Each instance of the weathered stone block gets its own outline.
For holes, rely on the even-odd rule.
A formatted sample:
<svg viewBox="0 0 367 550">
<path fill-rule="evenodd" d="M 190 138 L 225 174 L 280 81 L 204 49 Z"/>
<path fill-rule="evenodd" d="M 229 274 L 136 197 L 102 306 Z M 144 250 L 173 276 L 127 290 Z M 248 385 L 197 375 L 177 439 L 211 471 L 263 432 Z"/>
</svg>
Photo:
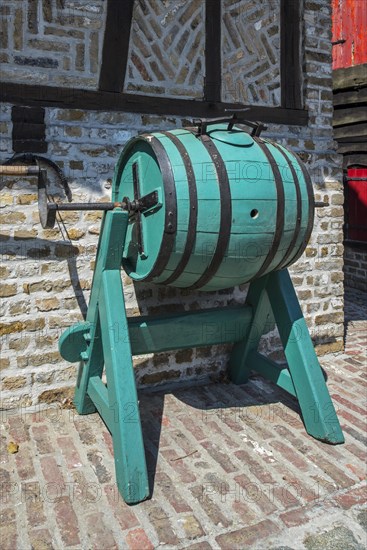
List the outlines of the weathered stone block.
<svg viewBox="0 0 367 550">
<path fill-rule="evenodd" d="M 329 313 L 321 315 L 317 315 L 315 318 L 315 322 L 317 325 L 331 323 L 335 324 L 336 323 L 343 323 L 344 319 L 344 314 L 341 312 L 332 312 L 334 313 Z"/>
<path fill-rule="evenodd" d="M 23 205 L 27 205 L 35 203 L 38 199 L 37 194 L 34 193 L 30 194 L 29 193 L 27 194 L 19 195 L 17 198 L 17 204 Z"/>
<path fill-rule="evenodd" d="M 0 277 L 1 279 L 5 279 L 5 278 L 9 277 L 10 273 L 10 269 L 4 266 L 0 265 Z"/>
<path fill-rule="evenodd" d="M 140 383 L 145 384 L 157 384 L 157 383 L 165 381 L 179 378 L 181 374 L 181 371 L 175 370 L 166 370 L 168 371 L 158 372 L 154 372 L 150 374 L 145 374 L 141 377 L 140 382 Z"/>
<path fill-rule="evenodd" d="M 54 364 L 60 361 L 60 354 L 56 351 L 52 352 L 45 352 L 41 354 L 30 355 L 20 356 L 20 355 L 16 357 L 17 362 L 17 366 L 20 368 L 31 367 L 32 369 L 41 365 L 48 364 Z"/>
<path fill-rule="evenodd" d="M 4 207 L 13 205 L 14 199 L 14 195 L 9 193 L 6 193 L 2 192 L 0 198 L 0 208 L 4 208 Z"/>
<path fill-rule="evenodd" d="M 71 137 L 81 137 L 82 135 L 82 128 L 81 128 L 77 126 L 66 126 L 64 129 L 65 135 Z"/>
<path fill-rule="evenodd" d="M 86 120 L 87 116 L 86 112 L 79 109 L 64 109 L 62 110 L 58 110 L 57 113 L 57 120 L 68 122 L 70 121 L 74 122 L 78 121 L 82 121 Z"/>
<path fill-rule="evenodd" d="M 78 240 L 84 236 L 85 235 L 85 231 L 81 229 L 75 228 L 73 228 L 68 230 L 68 235 L 71 240 Z M 73 248 L 75 248 L 74 246 Z"/>
<path fill-rule="evenodd" d="M 0 360 L 0 370 L 4 370 L 10 367 L 10 362 L 9 358 L 1 357 Z"/>
<path fill-rule="evenodd" d="M 0 286 L 0 297 L 4 298 L 13 296 L 17 294 L 17 286 L 14 282 L 14 284 L 7 284 L 1 283 Z"/>
<path fill-rule="evenodd" d="M 58 60 L 47 57 L 34 57 L 36 58 L 20 56 L 14 56 L 14 62 L 19 65 L 25 66 L 29 66 L 47 68 L 57 68 L 59 64 Z"/>
<path fill-rule="evenodd" d="M 54 403 L 58 402 L 63 404 L 63 403 L 73 399 L 74 393 L 74 387 L 63 387 L 44 391 L 39 395 L 38 400 L 41 403 Z"/>
<path fill-rule="evenodd" d="M 56 297 L 52 297 L 50 298 L 43 299 L 39 300 L 36 300 L 36 306 L 39 311 L 49 311 L 59 309 L 60 305 L 60 301 Z"/>
<path fill-rule="evenodd" d="M 7 213 L 2 212 L 0 215 L 0 224 L 8 225 L 11 224 L 20 224 L 26 220 L 26 216 L 24 213 L 20 212 L 5 212 Z"/>
<path fill-rule="evenodd" d="M 70 42 L 64 42 L 52 40 L 38 39 L 31 39 L 27 42 L 29 46 L 36 49 L 43 50 L 51 52 L 65 52 L 69 51 L 70 47 Z"/>
<path fill-rule="evenodd" d="M 7 377 L 2 379 L 2 383 L 4 391 L 5 390 L 11 390 L 18 389 L 25 386 L 27 381 L 26 377 L 22 376 L 17 376 L 13 377 Z"/>
</svg>

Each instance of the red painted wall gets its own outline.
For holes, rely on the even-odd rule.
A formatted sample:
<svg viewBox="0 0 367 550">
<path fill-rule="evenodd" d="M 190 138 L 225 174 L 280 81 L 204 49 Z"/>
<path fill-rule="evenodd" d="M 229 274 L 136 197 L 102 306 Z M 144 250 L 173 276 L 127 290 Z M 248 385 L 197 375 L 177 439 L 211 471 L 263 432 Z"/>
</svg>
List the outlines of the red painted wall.
<svg viewBox="0 0 367 550">
<path fill-rule="evenodd" d="M 345 42 L 333 45 L 333 69 L 344 68 L 361 64 L 367 63 L 367 0 L 332 0 L 333 16 L 333 43 L 338 41 L 345 40 Z"/>
</svg>

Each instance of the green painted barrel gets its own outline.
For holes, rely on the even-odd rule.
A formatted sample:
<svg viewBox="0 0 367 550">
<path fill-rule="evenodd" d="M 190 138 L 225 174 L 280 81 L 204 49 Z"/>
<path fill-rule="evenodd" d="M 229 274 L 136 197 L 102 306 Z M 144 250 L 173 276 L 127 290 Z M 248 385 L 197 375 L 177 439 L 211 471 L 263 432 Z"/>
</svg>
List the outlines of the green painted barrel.
<svg viewBox="0 0 367 550">
<path fill-rule="evenodd" d="M 116 166 L 113 185 L 113 201 L 120 201 L 126 196 L 133 200 L 156 192 L 156 202 L 143 212 L 130 216 L 123 261 L 124 269 L 134 281 L 146 281 L 189 289 L 212 290 L 224 289 L 247 282 L 273 271 L 287 267 L 298 259 L 306 247 L 313 227 L 314 199 L 310 178 L 303 164 L 297 156 L 277 143 L 258 137 L 253 137 L 236 125 L 229 131 L 224 123 L 209 126 L 207 134 L 200 136 L 191 129 L 180 129 L 141 135 L 131 140 L 124 149 Z"/>
</svg>

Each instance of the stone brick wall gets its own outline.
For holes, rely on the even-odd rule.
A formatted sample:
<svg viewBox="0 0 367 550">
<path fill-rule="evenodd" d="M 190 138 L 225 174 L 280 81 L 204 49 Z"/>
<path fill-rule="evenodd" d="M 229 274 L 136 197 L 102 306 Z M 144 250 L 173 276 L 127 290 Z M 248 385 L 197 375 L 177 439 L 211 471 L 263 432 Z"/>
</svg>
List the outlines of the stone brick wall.
<svg viewBox="0 0 367 550">
<path fill-rule="evenodd" d="M 367 253 L 361 246 L 349 244 L 346 244 L 344 251 L 344 267 L 345 285 L 362 291 L 367 292 Z"/>
<path fill-rule="evenodd" d="M 127 78 L 124 89 L 127 93 L 133 91 L 140 94 L 159 95 L 163 93 L 170 97 L 184 97 L 201 98 L 204 84 L 204 58 L 205 38 L 204 27 L 201 23 L 205 17 L 205 2 L 201 0 L 193 0 L 189 2 L 182 0 L 163 2 L 152 0 L 148 2 L 135 2 L 131 35 Z M 223 76 L 222 99 L 229 102 L 241 101 L 248 104 L 255 103 L 259 105 L 280 105 L 280 0 L 268 0 L 261 2 L 250 0 L 223 0 L 222 55 L 222 72 Z"/>
<path fill-rule="evenodd" d="M 94 213 L 64 213 L 58 226 L 51 230 L 43 230 L 38 223 L 35 179 L 2 179 L 0 213 L 2 260 L 1 374 L 4 406 L 31 405 L 69 398 L 75 383 L 76 367 L 61 360 L 57 350 L 57 339 L 64 328 L 83 317 L 88 299 L 101 215 Z M 305 254 L 290 270 L 318 353 L 337 352 L 343 349 L 343 248 L 342 244 L 343 198 L 340 157 L 336 154 L 332 136 L 331 27 L 329 2 L 325 0 L 305 1 L 303 27 L 304 59 L 304 100 L 309 113 L 309 126 L 270 125 L 266 134 L 301 154 L 311 173 L 317 200 L 328 200 L 331 206 L 317 211 L 313 235 Z M 2 53 L 2 78 L 12 82 L 39 81 L 54 85 L 64 83 L 90 88 L 97 87 L 106 2 L 94 0 L 82 1 L 53 0 L 49 2 L 16 0 L 2 3 L 1 9 L 5 23 L 2 27 L 8 41 Z M 131 136 L 140 132 L 179 127 L 183 122 L 172 116 L 160 117 L 128 113 L 75 110 L 45 107 L 45 117 L 48 157 L 60 165 L 69 179 L 75 200 L 108 200 L 114 166 L 122 147 Z M 228 361 L 228 347 L 218 346 L 209 349 L 187 350 L 175 353 L 135 358 L 138 383 L 145 385 L 221 377 Z M 218 293 L 192 293 L 142 284 L 134 286 L 124 275 L 127 308 L 130 315 L 210 307 L 245 302 L 246 286 Z M 243 98 L 240 84 L 234 87 L 239 100 L 250 100 L 271 106 L 277 103 L 277 44 L 269 37 L 278 35 L 277 22 L 262 18 L 252 20 L 255 29 L 264 27 L 267 46 L 260 51 L 260 58 L 265 56 L 274 86 L 253 79 L 254 86 L 265 86 L 264 93 Z M 183 2 L 150 2 L 150 6 L 163 5 L 171 8 L 169 12 L 150 14 L 150 23 L 163 27 L 160 45 L 164 43 L 164 24 L 174 28 L 174 17 L 185 17 L 188 25 L 199 24 L 200 3 L 195 3 L 197 12 L 187 13 Z M 0 147 L 1 162 L 12 155 L 11 103 L 1 106 Z M 187 80 L 180 81 L 174 62 L 170 60 L 175 77 L 156 80 L 170 95 L 181 89 L 183 97 L 190 87 Z M 263 348 L 277 357 L 280 343 L 274 331 L 263 342 Z M 144 39 L 149 52 L 130 46 L 130 52 L 150 60 L 155 51 L 147 33 Z M 42 53 L 37 41 L 46 41 L 46 28 L 52 28 L 54 48 Z M 128 68 L 131 85 L 144 87 L 147 83 L 129 63 Z M 47 68 L 36 60 L 22 66 L 15 60 L 16 56 L 33 60 L 49 58 L 54 64 Z M 222 34 L 227 53 L 229 46 L 227 28 Z M 242 34 L 241 43 L 232 47 L 239 53 L 246 39 Z M 268 47 L 273 48 L 273 59 L 267 51 Z M 233 2 L 227 1 L 228 9 L 233 9 Z M 192 85 L 194 97 L 199 88 Z M 19 22 L 11 31 L 15 18 Z"/>
<path fill-rule="evenodd" d="M 86 88 L 97 88 L 107 3 L 102 0 L 85 1 L 55 0 L 3 0 L 0 7 L 2 47 L 0 79 L 4 81 Z"/>
<path fill-rule="evenodd" d="M 125 84 L 125 91 L 129 92 L 133 91 L 140 94 L 159 95 L 164 94 L 171 97 L 188 97 L 197 98 L 202 97 L 203 84 L 204 52 L 205 32 L 202 23 L 205 18 L 205 3 L 201 0 L 179 0 L 164 2 L 154 0 L 150 2 L 134 2 L 133 22 L 131 34 L 127 78 Z"/>
<path fill-rule="evenodd" d="M 222 65 L 223 77 L 222 94 L 223 100 L 230 102 L 238 102 L 240 97 L 243 103 L 271 106 L 280 106 L 280 0 L 268 0 L 264 2 L 257 2 L 253 0 L 246 0 L 240 3 L 233 0 L 224 0 L 223 5 L 224 12 L 223 23 L 223 46 Z"/>
</svg>

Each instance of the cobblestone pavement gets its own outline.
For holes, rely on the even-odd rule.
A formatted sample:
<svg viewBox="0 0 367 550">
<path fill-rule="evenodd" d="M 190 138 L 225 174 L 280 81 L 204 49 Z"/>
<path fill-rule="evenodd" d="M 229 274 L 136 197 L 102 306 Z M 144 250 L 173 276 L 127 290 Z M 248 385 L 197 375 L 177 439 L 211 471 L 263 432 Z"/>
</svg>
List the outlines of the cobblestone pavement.
<svg viewBox="0 0 367 550">
<path fill-rule="evenodd" d="M 81 417 L 72 410 L 61 410 L 57 406 L 30 414 L 19 411 L 5 411 L 2 418 L 1 495 L 2 502 L 0 543 L 3 550 L 84 549 L 118 549 L 187 548 L 194 550 L 227 549 L 318 550 L 362 550 L 367 546 L 366 533 L 365 449 L 366 439 L 366 354 L 367 310 L 366 297 L 353 291 L 348 296 L 346 311 L 346 353 L 323 357 L 321 363 L 328 375 L 328 384 L 347 440 L 343 446 L 330 446 L 316 441 L 307 435 L 300 419 L 296 402 L 271 384 L 256 376 L 247 385 L 214 384 L 166 393 L 141 393 L 140 403 L 153 495 L 152 499 L 132 508 L 124 504 L 116 491 L 111 437 L 97 414 Z M 11 454 L 6 451 L 10 440 L 19 444 L 19 453 Z"/>
</svg>

